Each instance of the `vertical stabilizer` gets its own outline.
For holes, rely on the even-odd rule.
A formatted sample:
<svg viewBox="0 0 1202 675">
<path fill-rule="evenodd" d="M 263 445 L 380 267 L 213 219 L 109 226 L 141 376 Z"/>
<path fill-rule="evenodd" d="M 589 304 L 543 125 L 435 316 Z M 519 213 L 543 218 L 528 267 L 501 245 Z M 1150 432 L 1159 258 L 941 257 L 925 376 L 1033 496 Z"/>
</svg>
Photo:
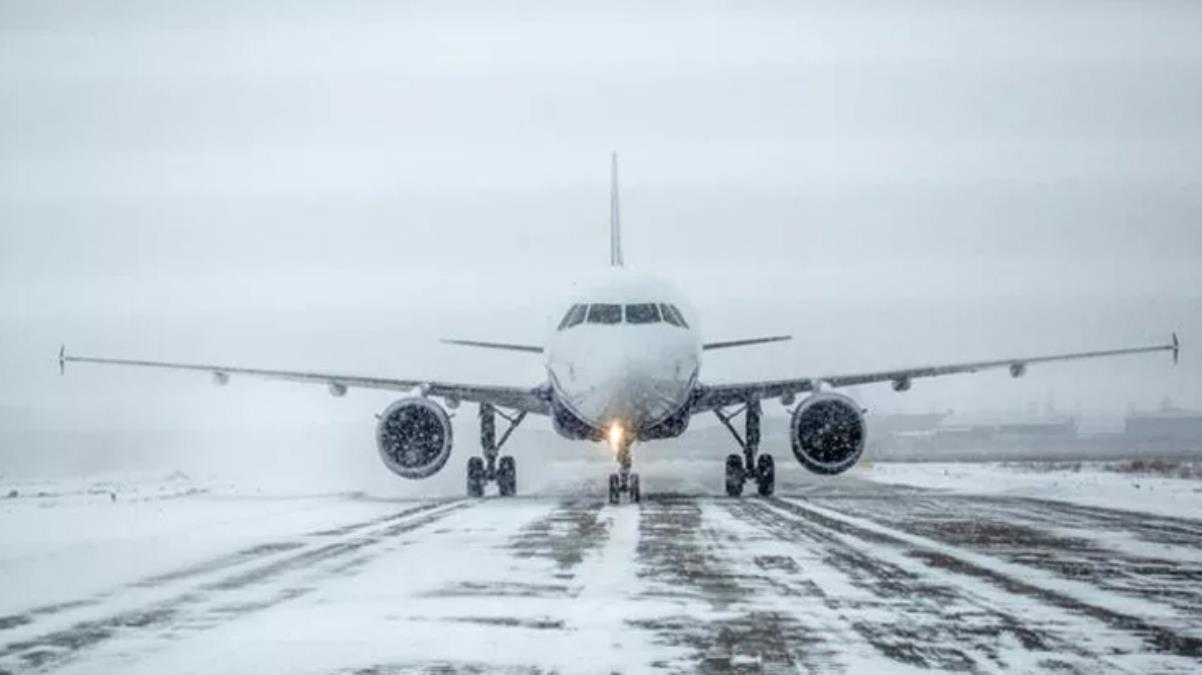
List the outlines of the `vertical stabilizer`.
<svg viewBox="0 0 1202 675">
<path fill-rule="evenodd" d="M 610 263 L 611 267 L 623 267 L 624 264 L 621 243 L 620 208 L 619 202 L 617 157 L 616 152 L 611 155 L 611 201 L 610 208 L 611 212 Z"/>
</svg>

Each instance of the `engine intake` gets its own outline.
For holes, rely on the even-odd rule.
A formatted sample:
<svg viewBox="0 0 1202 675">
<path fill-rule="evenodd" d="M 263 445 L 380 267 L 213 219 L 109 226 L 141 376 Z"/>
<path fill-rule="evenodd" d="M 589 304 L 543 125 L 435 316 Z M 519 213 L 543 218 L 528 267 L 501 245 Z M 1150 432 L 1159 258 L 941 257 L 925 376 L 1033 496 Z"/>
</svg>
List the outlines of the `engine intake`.
<svg viewBox="0 0 1202 675">
<path fill-rule="evenodd" d="M 414 479 L 426 478 L 437 472 L 447 463 L 452 447 L 452 428 L 449 417 L 443 408 L 431 400 L 421 397 L 412 397 L 399 400 L 390 405 L 379 418 L 376 436 L 381 459 L 390 471 L 405 478 Z"/>
<path fill-rule="evenodd" d="M 863 451 L 866 438 L 866 429 L 862 413 L 856 402 L 844 395 L 835 393 L 822 393 L 812 395 L 803 401 L 793 413 L 790 423 L 793 453 L 801 464 L 814 473 L 829 475 L 839 474 L 849 469 L 857 462 Z"/>
</svg>

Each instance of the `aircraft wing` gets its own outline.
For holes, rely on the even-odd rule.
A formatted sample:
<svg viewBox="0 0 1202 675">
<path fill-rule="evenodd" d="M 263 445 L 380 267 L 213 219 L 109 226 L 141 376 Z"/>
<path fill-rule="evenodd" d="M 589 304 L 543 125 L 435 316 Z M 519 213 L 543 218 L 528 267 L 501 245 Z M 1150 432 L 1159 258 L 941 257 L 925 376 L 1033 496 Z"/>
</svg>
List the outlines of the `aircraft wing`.
<svg viewBox="0 0 1202 675">
<path fill-rule="evenodd" d="M 60 348 L 59 359 L 60 371 L 65 371 L 65 365 L 70 362 L 208 372 L 218 384 L 226 384 L 232 374 L 287 381 L 326 385 L 332 395 L 341 396 L 350 388 L 361 388 L 400 391 L 420 390 L 426 395 L 454 400 L 486 403 L 536 414 L 549 414 L 549 403 L 543 387 L 528 388 L 504 386 L 462 384 L 428 380 L 412 380 L 300 371 L 290 371 L 217 365 L 106 358 L 70 355 L 64 348 Z"/>
<path fill-rule="evenodd" d="M 702 350 L 710 350 L 763 344 L 767 343 L 792 340 L 792 336 L 786 335 L 773 336 L 750 338 L 713 342 L 702 343 Z"/>
<path fill-rule="evenodd" d="M 913 379 L 1002 368 L 1009 368 L 1012 377 L 1023 376 L 1029 364 L 1076 360 L 1163 351 L 1171 351 L 1175 364 L 1179 353 L 1179 342 L 1174 332 L 1170 343 L 1139 347 L 1020 358 L 1012 358 L 853 374 L 840 374 L 825 376 L 699 386 L 693 406 L 694 412 L 703 412 L 724 406 L 741 404 L 751 400 L 782 397 L 814 390 L 820 386 L 839 387 L 890 381 L 898 392 L 908 389 Z"/>
<path fill-rule="evenodd" d="M 445 344 L 503 350 L 524 352 L 531 353 L 542 353 L 544 350 L 542 346 L 521 344 L 473 340 L 444 338 L 440 341 Z"/>
</svg>

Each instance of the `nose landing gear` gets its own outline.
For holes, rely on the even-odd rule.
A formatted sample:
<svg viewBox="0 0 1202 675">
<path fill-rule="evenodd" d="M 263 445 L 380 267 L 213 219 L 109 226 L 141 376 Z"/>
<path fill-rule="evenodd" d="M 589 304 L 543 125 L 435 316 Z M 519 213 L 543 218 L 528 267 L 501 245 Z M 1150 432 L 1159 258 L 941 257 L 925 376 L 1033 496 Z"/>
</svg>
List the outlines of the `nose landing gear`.
<svg viewBox="0 0 1202 675">
<path fill-rule="evenodd" d="M 632 457 L 631 448 L 633 441 L 622 439 L 617 450 L 617 460 L 619 464 L 619 472 L 609 475 L 609 503 L 615 505 L 619 503 L 623 492 L 628 493 L 630 502 L 638 504 L 641 500 L 641 493 L 639 477 L 637 473 L 631 472 Z"/>
<path fill-rule="evenodd" d="M 725 489 L 728 496 L 735 497 L 741 496 L 746 482 L 753 479 L 756 483 L 758 495 L 765 497 L 773 496 L 775 486 L 775 469 L 773 456 L 765 454 L 757 457 L 760 435 L 761 406 L 758 400 L 751 400 L 738 410 L 729 414 L 721 409 L 714 409 L 715 414 L 743 449 L 743 457 L 736 454 L 728 455 L 725 465 Z M 740 435 L 731 421 L 740 414 L 744 414 L 745 430 L 744 437 Z"/>
<path fill-rule="evenodd" d="M 482 457 L 472 457 L 467 461 L 466 489 L 468 497 L 482 497 L 486 483 L 496 481 L 499 495 L 503 497 L 516 495 L 516 460 L 511 456 L 498 457 L 500 449 L 527 414 L 524 410 L 512 416 L 497 410 L 492 404 L 482 403 L 479 411 L 481 427 L 481 435 Z M 500 438 L 496 438 L 496 415 L 499 415 L 508 422 L 508 426 Z"/>
</svg>

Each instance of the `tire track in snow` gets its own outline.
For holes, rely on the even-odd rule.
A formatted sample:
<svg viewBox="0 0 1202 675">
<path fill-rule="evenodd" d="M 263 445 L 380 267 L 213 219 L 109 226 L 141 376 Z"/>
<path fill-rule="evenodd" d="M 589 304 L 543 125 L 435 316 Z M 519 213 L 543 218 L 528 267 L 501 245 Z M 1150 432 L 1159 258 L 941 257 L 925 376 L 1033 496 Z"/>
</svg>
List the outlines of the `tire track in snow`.
<svg viewBox="0 0 1202 675">
<path fill-rule="evenodd" d="M 993 603 L 1004 601 L 1015 606 L 1017 614 L 1028 616 L 1049 615 L 1049 610 L 1075 617 L 1075 621 L 1061 621 L 1061 630 L 1078 623 L 1082 629 L 1079 636 L 1065 635 L 1064 642 L 1071 645 L 1099 644 L 1091 653 L 1108 656 L 1105 662 L 1096 662 L 1096 668 L 1115 667 L 1121 656 L 1145 657 L 1152 655 L 1183 658 L 1189 661 L 1165 660 L 1166 668 L 1202 661 L 1202 638 L 1167 628 L 1139 615 L 1139 608 L 1156 614 L 1157 606 L 1127 598 L 1118 598 L 1082 583 L 1053 578 L 1034 570 L 900 531 L 814 504 L 790 500 L 775 499 L 763 507 L 773 511 L 782 519 L 816 531 L 824 531 L 857 548 L 873 548 L 905 560 L 919 561 L 923 568 L 951 575 L 942 578 L 965 588 L 970 581 L 987 587 L 974 593 Z M 1024 602 L 1029 608 L 1026 612 L 1020 608 Z"/>
<path fill-rule="evenodd" d="M 559 672 L 562 664 L 570 672 L 579 672 L 575 660 L 565 664 L 543 654 L 604 654 L 618 637 L 606 629 L 598 630 L 593 623 L 605 619 L 583 611 L 582 607 L 602 608 L 614 599 L 611 592 L 599 602 L 592 583 L 605 580 L 597 568 L 611 543 L 612 513 L 606 509 L 604 496 L 586 496 L 561 499 L 509 499 L 491 503 L 482 521 L 467 524 L 455 537 L 470 532 L 478 547 L 471 556 L 477 564 L 414 593 L 410 608 L 423 607 L 424 611 L 391 617 L 404 622 L 397 630 L 428 634 L 426 624 L 443 634 L 484 629 L 498 645 L 489 650 L 451 649 L 441 658 L 402 649 L 397 658 L 332 671 L 339 674 L 364 673 L 530 673 Z M 509 651 L 508 644 L 539 644 L 538 651 Z M 583 672 L 610 672 L 597 664 L 603 657 L 594 657 Z"/>
<path fill-rule="evenodd" d="M 179 584 L 182 588 L 170 589 L 172 596 L 134 607 L 111 611 L 104 616 L 85 620 L 32 637 L 11 641 L 0 647 L 0 674 L 9 674 L 58 666 L 117 638 L 175 638 L 186 632 L 210 628 L 310 592 L 312 587 L 287 583 L 298 581 L 325 563 L 320 575 L 347 571 L 371 558 L 373 550 L 399 535 L 428 525 L 474 503 L 463 500 L 433 502 L 375 519 L 333 535 L 332 540 L 292 547 L 288 553 L 263 564 L 208 582 Z M 168 578 L 168 584 L 194 580 L 192 573 Z M 319 531 L 308 536 L 324 539 L 330 536 L 330 531 Z M 224 601 L 231 596 L 239 599 L 233 602 Z"/>
<path fill-rule="evenodd" d="M 554 560 L 557 567 L 556 578 L 571 579 L 575 577 L 575 569 L 587 555 L 603 546 L 608 538 L 608 522 L 600 517 L 604 501 L 598 497 L 566 500 L 550 513 L 525 526 L 522 531 L 509 545 L 518 558 L 540 557 Z"/>
<path fill-rule="evenodd" d="M 1162 622 L 1175 613 L 1181 618 L 1171 627 L 1180 630 L 1202 625 L 1202 556 L 1188 554 L 1202 543 L 1202 523 L 1093 508 L 1082 510 L 1050 502 L 1021 499 L 982 499 L 951 495 L 940 495 L 926 500 L 864 499 L 843 501 L 834 506 L 842 513 L 861 517 L 900 531 L 1047 572 L 1061 578 L 1087 583 L 1107 592 L 1142 601 L 1154 600 L 1167 605 Z M 1116 546 L 1107 541 L 1120 531 L 1138 543 Z M 1178 560 L 1154 554 L 1159 552 L 1178 555 Z M 1195 537 L 1183 547 L 1182 538 Z M 1140 540 L 1154 544 L 1139 546 Z"/>
<path fill-rule="evenodd" d="M 816 627 L 803 622 L 794 612 L 784 611 L 776 602 L 760 602 L 777 591 L 764 568 L 741 566 L 733 560 L 737 549 L 745 544 L 738 532 L 716 527 L 704 517 L 702 502 L 695 498 L 664 495 L 643 500 L 637 551 L 638 575 L 644 584 L 644 602 L 668 602 L 680 611 L 652 617 L 628 620 L 629 625 L 651 633 L 656 643 L 673 648 L 681 656 L 659 660 L 651 664 L 659 669 L 684 673 L 777 672 L 832 672 L 834 649 Z"/>
<path fill-rule="evenodd" d="M 725 502 L 732 515 L 807 553 L 815 559 L 791 584 L 810 591 L 833 619 L 826 629 L 837 634 L 848 633 L 900 667 L 980 672 L 1004 670 L 1019 663 L 1071 672 L 1103 672 L 1116 669 L 1094 662 L 1090 654 L 1068 641 L 1049 634 L 1046 626 L 1034 625 L 1014 611 L 995 607 L 934 575 L 918 573 L 908 566 L 881 556 L 874 549 L 884 542 L 871 536 L 853 544 L 826 529 L 786 518 L 759 499 Z"/>
<path fill-rule="evenodd" d="M 1202 521 L 1108 508 L 1030 498 L 1010 498 L 987 496 L 983 497 L 962 497 L 962 501 L 984 508 L 1011 514 L 1018 518 L 1035 523 L 1041 523 L 1047 528 L 1064 527 L 1102 532 L 1115 529 L 1129 532 L 1138 539 L 1152 543 L 1173 545 L 1202 551 Z"/>
<path fill-rule="evenodd" d="M 433 502 L 418 505 L 401 511 L 338 527 L 313 531 L 305 534 L 296 540 L 267 542 L 244 548 L 234 552 L 211 557 L 170 571 L 156 574 L 75 600 L 34 607 L 19 613 L 0 617 L 0 637 L 9 629 L 24 627 L 35 630 L 34 622 L 48 618 L 63 619 L 63 615 L 98 606 L 118 595 L 125 596 L 138 589 L 160 589 L 165 585 L 211 575 L 262 560 L 279 553 L 290 551 L 305 546 L 304 540 L 315 537 L 347 535 L 368 528 L 385 524 L 434 507 L 438 503 Z"/>
<path fill-rule="evenodd" d="M 427 592 L 427 597 L 572 597 L 578 592 L 580 584 L 571 583 L 576 579 L 576 569 L 589 553 L 603 547 L 608 537 L 608 522 L 599 517 L 604 502 L 596 497 L 560 500 L 550 511 L 522 526 L 520 530 L 497 545 L 519 560 L 540 559 L 554 563 L 554 570 L 523 581 L 499 580 L 495 582 L 478 580 L 466 581 L 461 580 L 445 587 Z"/>
</svg>

